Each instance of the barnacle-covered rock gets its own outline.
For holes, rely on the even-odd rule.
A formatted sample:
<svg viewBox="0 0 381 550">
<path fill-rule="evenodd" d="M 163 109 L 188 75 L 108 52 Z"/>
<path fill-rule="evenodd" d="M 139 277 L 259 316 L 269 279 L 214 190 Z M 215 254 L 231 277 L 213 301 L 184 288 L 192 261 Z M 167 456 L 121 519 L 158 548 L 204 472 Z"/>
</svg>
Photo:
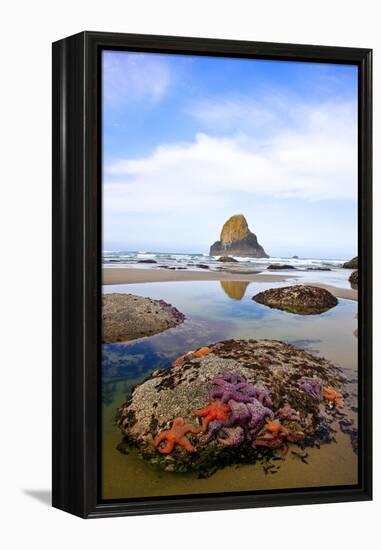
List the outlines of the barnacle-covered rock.
<svg viewBox="0 0 381 550">
<path fill-rule="evenodd" d="M 116 420 L 126 443 L 139 449 L 142 457 L 166 470 L 176 472 L 196 471 L 201 476 L 209 475 L 217 468 L 234 463 L 253 463 L 275 453 L 287 451 L 289 445 L 297 445 L 302 448 L 329 443 L 333 438 L 334 429 L 340 429 L 337 419 L 347 418 L 345 379 L 340 369 L 324 358 L 312 355 L 287 343 L 273 340 L 228 340 L 207 346 L 208 354 L 194 352 L 173 363 L 172 367 L 155 371 L 146 381 L 136 386 L 127 402 L 119 408 Z M 164 447 L 166 453 L 160 446 L 180 420 L 186 428 L 186 440 Z M 310 389 L 320 383 L 324 389 L 321 401 Z"/>
<path fill-rule="evenodd" d="M 257 294 L 253 297 L 255 301 L 273 308 L 284 310 L 291 313 L 302 314 L 318 314 L 326 311 L 337 305 L 338 299 L 325 289 L 319 287 L 307 285 L 294 285 L 280 288 L 272 288 Z"/>
<path fill-rule="evenodd" d="M 122 293 L 111 293 L 109 294 L 104 294 L 102 300 L 102 341 L 106 343 L 127 341 L 156 334 L 173 327 L 184 321 L 185 317 L 178 309 L 163 300 L 154 300 L 149 298 Z"/>
</svg>

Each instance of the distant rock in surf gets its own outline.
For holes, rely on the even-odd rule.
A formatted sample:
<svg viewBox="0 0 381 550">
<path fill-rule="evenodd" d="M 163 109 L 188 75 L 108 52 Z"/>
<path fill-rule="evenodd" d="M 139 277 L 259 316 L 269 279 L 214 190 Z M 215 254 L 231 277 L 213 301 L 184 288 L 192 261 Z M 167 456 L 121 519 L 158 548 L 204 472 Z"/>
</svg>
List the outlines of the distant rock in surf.
<svg viewBox="0 0 381 550">
<path fill-rule="evenodd" d="M 344 268 L 351 269 L 358 269 L 358 257 L 355 257 L 350 260 L 344 263 L 342 267 Z"/>
<path fill-rule="evenodd" d="M 142 260 L 138 260 L 137 263 L 152 264 L 156 264 L 157 262 L 156 260 L 150 259 L 140 259 Z"/>
<path fill-rule="evenodd" d="M 262 246 L 258 242 L 256 235 L 249 230 L 248 224 L 245 218 L 242 214 L 234 215 L 225 222 L 222 228 L 219 241 L 217 241 L 210 247 L 210 256 L 217 255 L 226 256 L 228 255 L 246 257 L 265 258 L 269 257 Z"/>
<path fill-rule="evenodd" d="M 238 260 L 234 259 L 233 257 L 227 256 L 221 256 L 217 261 L 221 262 L 225 262 L 238 263 Z"/>
<path fill-rule="evenodd" d="M 285 264 L 270 264 L 267 269 L 270 270 L 286 270 L 295 269 L 295 267 L 291 265 Z"/>
</svg>

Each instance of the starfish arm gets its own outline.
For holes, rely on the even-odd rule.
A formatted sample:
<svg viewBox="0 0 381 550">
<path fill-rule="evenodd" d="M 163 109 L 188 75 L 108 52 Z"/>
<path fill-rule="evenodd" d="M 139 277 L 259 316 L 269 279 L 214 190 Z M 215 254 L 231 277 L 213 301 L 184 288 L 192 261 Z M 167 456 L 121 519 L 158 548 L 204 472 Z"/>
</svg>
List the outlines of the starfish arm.
<svg viewBox="0 0 381 550">
<path fill-rule="evenodd" d="M 187 451 L 192 452 L 196 450 L 194 448 L 186 437 L 182 437 L 179 441 L 178 443 L 184 447 Z"/>
<path fill-rule="evenodd" d="M 221 391 L 220 394 L 220 398 L 222 402 L 222 403 L 226 403 L 231 399 L 231 395 L 230 392 L 226 391 Z"/>
<path fill-rule="evenodd" d="M 177 426 L 181 426 L 185 423 L 184 422 L 183 418 L 182 418 L 178 417 L 180 418 L 176 418 L 173 422 L 172 428 Z"/>
<path fill-rule="evenodd" d="M 208 415 L 210 410 L 210 406 L 208 406 L 201 409 L 197 410 L 194 412 L 195 416 L 204 416 Z"/>
<path fill-rule="evenodd" d="M 168 433 L 169 432 L 165 431 L 163 432 L 157 436 L 155 440 L 155 444 L 156 446 L 160 445 L 161 442 L 168 439 Z"/>
<path fill-rule="evenodd" d="M 174 448 L 175 444 L 174 440 L 167 440 L 167 442 L 165 446 L 163 447 L 158 447 L 158 451 L 163 454 L 167 454 L 171 453 Z"/>
</svg>

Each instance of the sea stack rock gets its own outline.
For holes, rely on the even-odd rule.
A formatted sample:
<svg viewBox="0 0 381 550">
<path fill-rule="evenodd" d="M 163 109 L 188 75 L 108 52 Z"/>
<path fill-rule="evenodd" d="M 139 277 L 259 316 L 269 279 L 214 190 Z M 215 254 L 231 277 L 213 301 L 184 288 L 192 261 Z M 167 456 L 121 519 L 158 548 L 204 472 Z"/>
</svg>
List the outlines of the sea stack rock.
<svg viewBox="0 0 381 550">
<path fill-rule="evenodd" d="M 237 256 L 261 258 L 265 258 L 269 257 L 263 248 L 258 242 L 256 235 L 249 230 L 248 224 L 245 218 L 241 213 L 237 215 L 234 215 L 225 222 L 222 228 L 220 236 L 220 240 L 215 242 L 210 249 L 210 255 L 233 256 Z"/>
</svg>

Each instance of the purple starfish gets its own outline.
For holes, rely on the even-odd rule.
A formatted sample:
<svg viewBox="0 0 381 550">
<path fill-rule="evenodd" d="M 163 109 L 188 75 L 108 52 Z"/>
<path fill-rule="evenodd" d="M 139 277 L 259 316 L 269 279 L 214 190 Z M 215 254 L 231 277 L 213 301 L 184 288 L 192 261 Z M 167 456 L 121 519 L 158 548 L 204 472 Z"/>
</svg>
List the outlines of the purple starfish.
<svg viewBox="0 0 381 550">
<path fill-rule="evenodd" d="M 229 372 L 225 371 L 223 375 L 223 380 L 224 380 L 235 385 L 243 383 L 247 382 L 246 381 L 245 377 L 236 372 Z"/>
<path fill-rule="evenodd" d="M 208 441 L 222 432 L 229 434 L 228 428 L 234 428 L 238 427 L 243 428 L 247 432 L 248 438 L 251 441 L 262 428 L 267 420 L 275 418 L 272 410 L 266 407 L 255 398 L 251 398 L 251 402 L 246 403 L 238 402 L 230 399 L 228 403 L 231 409 L 230 417 L 226 420 L 214 420 L 209 423 L 208 430 Z M 233 445 L 233 443 L 228 443 L 229 445 Z M 238 434 L 235 440 L 237 441 Z"/>
<path fill-rule="evenodd" d="M 222 429 L 234 426 L 245 426 L 250 420 L 251 414 L 247 407 L 245 403 L 239 402 L 233 400 L 229 400 L 228 404 L 229 404 L 231 411 L 228 419 L 224 420 L 214 420 L 209 423 L 208 430 L 208 441 Z"/>
<path fill-rule="evenodd" d="M 248 382 L 239 384 L 238 387 L 242 393 L 243 393 L 258 400 L 264 405 L 268 407 L 273 405 L 271 397 L 270 392 L 262 383 L 257 383 L 254 385 Z"/>
<path fill-rule="evenodd" d="M 240 426 L 233 427 L 227 427 L 221 429 L 221 435 L 217 440 L 224 445 L 229 446 L 237 446 L 243 443 L 245 438 L 245 434 L 244 429 Z"/>
<path fill-rule="evenodd" d="M 276 414 L 277 418 L 280 420 L 284 420 L 295 421 L 299 422 L 301 420 L 300 417 L 300 413 L 298 412 L 294 409 L 286 402 L 283 407 L 278 410 Z"/>
<path fill-rule="evenodd" d="M 211 399 L 220 398 L 222 402 L 226 403 L 230 400 L 246 403 L 251 401 L 252 397 L 246 394 L 241 392 L 241 386 L 246 384 L 246 382 L 238 382 L 241 377 L 235 377 L 235 372 L 231 375 L 226 375 L 222 378 L 217 378 L 212 381 L 213 386 L 214 385 L 218 387 L 213 389 L 210 395 Z M 230 382 L 226 378 L 233 381 L 237 380 L 237 382 Z"/>
<path fill-rule="evenodd" d="M 321 378 L 303 377 L 298 380 L 298 385 L 306 391 L 309 396 L 318 401 L 322 401 L 323 397 L 323 384 Z"/>
<path fill-rule="evenodd" d="M 250 413 L 251 417 L 250 422 L 247 424 L 248 436 L 251 441 L 262 428 L 267 420 L 268 419 L 274 419 L 274 414 L 272 410 L 262 404 L 259 400 L 256 399 L 250 403 L 246 405 Z"/>
</svg>

